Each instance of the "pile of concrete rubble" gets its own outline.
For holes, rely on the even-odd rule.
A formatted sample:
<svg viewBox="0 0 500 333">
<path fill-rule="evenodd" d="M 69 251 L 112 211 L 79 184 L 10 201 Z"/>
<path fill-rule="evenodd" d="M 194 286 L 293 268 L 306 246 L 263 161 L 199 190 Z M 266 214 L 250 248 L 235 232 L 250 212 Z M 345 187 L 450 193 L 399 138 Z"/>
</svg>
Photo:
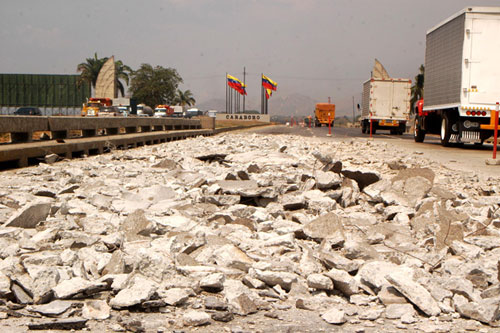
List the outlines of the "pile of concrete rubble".
<svg viewBox="0 0 500 333">
<path fill-rule="evenodd" d="M 324 329 L 337 325 L 359 331 L 380 325 L 403 329 L 420 329 L 428 332 L 451 329 L 460 320 L 478 330 L 488 331 L 500 318 L 499 262 L 500 258 L 500 195 L 499 178 L 482 179 L 430 163 L 417 152 L 399 152 L 385 144 L 367 140 L 331 141 L 284 136 L 230 135 L 197 138 L 58 163 L 5 172 L 0 179 L 0 293 L 0 323 L 15 319 L 32 329 L 82 329 L 98 321 L 113 331 L 165 330 L 175 328 L 236 323 L 243 317 L 259 316 L 278 325 L 294 324 L 285 314 L 292 313 L 297 322 L 321 322 Z M 137 314 L 157 314 L 161 324 L 140 320 Z M 260 330 L 256 322 L 250 328 Z"/>
</svg>

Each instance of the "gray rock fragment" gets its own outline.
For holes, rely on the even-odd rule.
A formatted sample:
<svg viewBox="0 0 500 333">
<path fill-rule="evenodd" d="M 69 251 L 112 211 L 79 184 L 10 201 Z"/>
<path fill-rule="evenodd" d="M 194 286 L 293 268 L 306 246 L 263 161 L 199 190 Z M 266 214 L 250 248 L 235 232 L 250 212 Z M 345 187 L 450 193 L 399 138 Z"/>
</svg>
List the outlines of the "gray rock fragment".
<svg viewBox="0 0 500 333">
<path fill-rule="evenodd" d="M 403 315 L 412 316 L 417 315 L 415 310 L 411 304 L 390 304 L 386 307 L 385 311 L 385 315 L 387 319 L 400 319 Z"/>
<path fill-rule="evenodd" d="M 333 290 L 334 288 L 334 284 L 330 278 L 322 274 L 310 274 L 307 278 L 307 283 L 309 288 L 311 288 L 321 290 Z"/>
<path fill-rule="evenodd" d="M 386 278 L 392 285 L 396 289 L 407 298 L 421 310 L 429 316 L 435 316 L 439 315 L 441 311 L 439 306 L 436 302 L 425 288 L 416 282 L 409 278 L 407 273 L 398 271 L 387 274 Z"/>
<path fill-rule="evenodd" d="M 206 325 L 210 323 L 210 315 L 202 311 L 190 310 L 183 315 L 183 319 L 184 325 L 189 326 L 199 326 Z"/>
<path fill-rule="evenodd" d="M 341 218 L 334 213 L 327 213 L 304 225 L 303 230 L 304 234 L 310 238 L 317 240 L 321 240 L 333 236 L 336 232 L 344 230 L 343 229 Z"/>
<path fill-rule="evenodd" d="M 84 305 L 82 309 L 82 316 L 87 319 L 94 320 L 104 320 L 109 318 L 111 309 L 107 302 L 103 300 L 89 300 L 84 302 Z"/>
<path fill-rule="evenodd" d="M 34 228 L 41 222 L 45 220 L 49 214 L 51 207 L 51 203 L 34 203 L 24 208 L 18 213 L 10 218 L 4 225 L 6 227 L 32 228 Z"/>
<path fill-rule="evenodd" d="M 345 323 L 347 320 L 345 317 L 345 312 L 337 307 L 333 307 L 321 315 L 321 318 L 324 320 L 328 323 L 337 325 Z"/>
<path fill-rule="evenodd" d="M 34 305 L 29 307 L 28 309 L 29 311 L 39 313 L 46 316 L 56 316 L 60 315 L 72 307 L 73 303 L 73 302 L 69 301 L 66 301 L 56 300 L 49 303 L 41 305 Z"/>
</svg>

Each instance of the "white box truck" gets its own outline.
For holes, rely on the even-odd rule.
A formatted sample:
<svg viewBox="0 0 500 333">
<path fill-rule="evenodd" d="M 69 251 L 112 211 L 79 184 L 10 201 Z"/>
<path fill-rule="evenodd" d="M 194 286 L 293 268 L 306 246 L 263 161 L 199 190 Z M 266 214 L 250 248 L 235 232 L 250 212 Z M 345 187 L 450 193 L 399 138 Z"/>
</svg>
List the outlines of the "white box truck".
<svg viewBox="0 0 500 333">
<path fill-rule="evenodd" d="M 426 37 L 424 99 L 417 104 L 416 110 L 414 138 L 418 142 L 423 142 L 425 137 L 426 133 L 439 134 L 442 146 L 448 146 L 452 144 L 460 145 L 464 143 L 481 144 L 493 134 L 492 129 L 485 129 L 490 120 L 490 114 L 500 100 L 500 7 L 471 7 L 466 8 L 429 30 Z"/>
<path fill-rule="evenodd" d="M 363 83 L 362 106 L 362 113 L 360 118 L 362 133 L 370 133 L 370 120 L 373 134 L 378 130 L 390 130 L 390 134 L 397 134 L 402 135 L 406 129 L 406 124 L 409 119 L 410 110 L 411 86 L 411 80 L 407 79 L 385 79 L 373 78 Z"/>
</svg>

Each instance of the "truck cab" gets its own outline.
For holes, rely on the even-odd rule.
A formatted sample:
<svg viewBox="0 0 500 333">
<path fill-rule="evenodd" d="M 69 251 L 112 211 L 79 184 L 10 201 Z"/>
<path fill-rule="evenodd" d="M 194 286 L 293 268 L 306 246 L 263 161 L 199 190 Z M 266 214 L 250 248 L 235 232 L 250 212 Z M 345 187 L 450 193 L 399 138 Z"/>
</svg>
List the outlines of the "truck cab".
<svg viewBox="0 0 500 333">
<path fill-rule="evenodd" d="M 87 102 L 83 104 L 81 112 L 81 117 L 88 116 L 93 116 L 97 117 L 101 108 L 106 106 L 110 106 L 113 104 L 112 103 L 111 99 L 107 98 L 89 98 Z"/>
</svg>

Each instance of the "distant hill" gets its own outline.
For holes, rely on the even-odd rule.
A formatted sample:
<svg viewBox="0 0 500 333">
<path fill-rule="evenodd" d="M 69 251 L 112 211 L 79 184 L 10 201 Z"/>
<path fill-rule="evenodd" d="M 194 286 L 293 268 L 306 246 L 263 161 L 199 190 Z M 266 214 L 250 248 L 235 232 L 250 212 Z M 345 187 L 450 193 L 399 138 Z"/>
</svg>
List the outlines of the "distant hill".
<svg viewBox="0 0 500 333">
<path fill-rule="evenodd" d="M 314 112 L 315 104 L 319 102 L 307 96 L 300 94 L 296 93 L 284 97 L 278 96 L 273 96 L 269 101 L 269 114 L 278 116 L 282 115 L 291 116 L 304 116 L 313 114 Z"/>
</svg>

